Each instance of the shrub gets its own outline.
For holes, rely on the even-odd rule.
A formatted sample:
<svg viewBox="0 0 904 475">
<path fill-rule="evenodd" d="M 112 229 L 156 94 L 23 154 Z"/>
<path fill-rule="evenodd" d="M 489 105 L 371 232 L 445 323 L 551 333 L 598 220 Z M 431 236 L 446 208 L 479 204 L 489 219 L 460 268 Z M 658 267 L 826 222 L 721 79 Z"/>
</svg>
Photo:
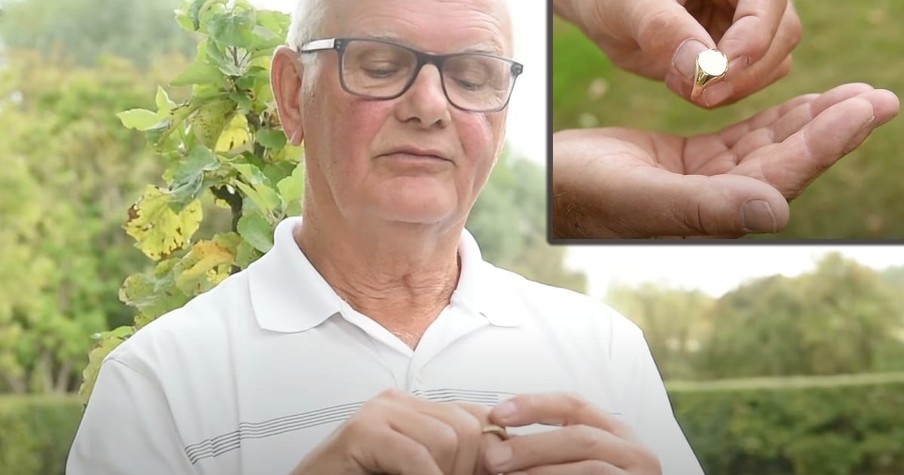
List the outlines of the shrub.
<svg viewBox="0 0 904 475">
<path fill-rule="evenodd" d="M 0 466 L 0 473 L 9 474 L 64 474 L 65 462 L 82 414 L 82 405 L 76 396 L 0 396 Z"/>
<path fill-rule="evenodd" d="M 904 374 L 893 373 L 886 375 L 856 375 L 812 378 L 769 378 L 689 384 L 671 384 L 669 390 L 676 415 L 707 474 L 715 475 L 776 474 L 864 474 L 887 475 L 904 473 L 904 382 Z"/>
</svg>

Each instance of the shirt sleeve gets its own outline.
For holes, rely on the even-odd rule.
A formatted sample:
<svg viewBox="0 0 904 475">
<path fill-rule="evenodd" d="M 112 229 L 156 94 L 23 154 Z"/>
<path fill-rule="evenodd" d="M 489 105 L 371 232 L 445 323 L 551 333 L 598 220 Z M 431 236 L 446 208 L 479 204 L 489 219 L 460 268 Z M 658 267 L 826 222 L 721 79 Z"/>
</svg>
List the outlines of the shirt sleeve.
<svg viewBox="0 0 904 475">
<path fill-rule="evenodd" d="M 675 417 L 662 379 L 648 346 L 644 343 L 638 352 L 637 357 L 635 376 L 638 386 L 635 396 L 637 400 L 637 407 L 635 431 L 641 442 L 659 457 L 663 475 L 696 475 L 704 473 L 701 466 Z"/>
<path fill-rule="evenodd" d="M 164 474 L 192 474 L 196 473 L 187 457 L 166 398 L 158 385 L 145 375 L 121 361 L 110 357 L 104 362 L 69 454 L 66 470 L 67 475 L 98 474 L 116 475 L 125 474 L 155 475 Z"/>
</svg>

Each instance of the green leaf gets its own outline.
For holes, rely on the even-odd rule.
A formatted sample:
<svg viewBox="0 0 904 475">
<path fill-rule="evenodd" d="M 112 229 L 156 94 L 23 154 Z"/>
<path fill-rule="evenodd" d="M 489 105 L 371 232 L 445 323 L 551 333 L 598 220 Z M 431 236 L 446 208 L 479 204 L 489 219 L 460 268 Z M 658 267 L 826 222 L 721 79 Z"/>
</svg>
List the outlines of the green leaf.
<svg viewBox="0 0 904 475">
<path fill-rule="evenodd" d="M 173 179 L 170 188 L 170 208 L 177 212 L 196 199 L 203 189 L 203 184 L 206 174 L 216 171 L 220 166 L 220 162 L 216 155 L 209 149 L 201 145 L 196 145 L 184 159 L 180 161 L 172 171 Z"/>
<path fill-rule="evenodd" d="M 277 188 L 286 205 L 300 201 L 304 192 L 304 167 L 303 162 L 300 162 L 289 176 L 281 180 L 277 184 Z"/>
<path fill-rule="evenodd" d="M 192 22 L 192 31 L 199 31 L 201 27 L 200 11 L 207 1 L 208 0 L 192 0 L 187 10 L 187 13 Z"/>
<path fill-rule="evenodd" d="M 283 12 L 268 10 L 258 10 L 256 18 L 258 25 L 268 30 L 279 38 L 283 40 L 287 35 L 291 20 L 291 16 Z"/>
<path fill-rule="evenodd" d="M 217 143 L 223 131 L 235 110 L 235 103 L 229 100 L 216 100 L 202 106 L 196 112 L 189 120 L 191 125 L 193 134 L 203 145 L 211 149 L 215 149 Z"/>
<path fill-rule="evenodd" d="M 248 10 L 241 13 L 228 13 L 216 15 L 212 17 L 208 25 L 208 33 L 213 41 L 221 45 L 231 47 L 248 49 L 252 46 L 253 38 L 253 30 L 255 23 L 253 10 Z"/>
<path fill-rule="evenodd" d="M 132 109 L 116 114 L 117 116 L 125 127 L 142 131 L 148 130 L 160 122 L 160 118 L 156 112 L 144 109 Z"/>
<path fill-rule="evenodd" d="M 139 310 L 142 317 L 151 320 L 182 306 L 190 299 L 191 295 L 182 292 L 175 285 L 175 277 L 174 270 L 181 259 L 171 258 L 161 261 L 152 271 L 130 275 L 124 282 L 119 291 L 120 300 L 130 306 Z M 136 326 L 141 326 L 136 318 Z"/>
<path fill-rule="evenodd" d="M 171 81 L 171 85 L 177 87 L 198 84 L 212 84 L 219 88 L 226 84 L 226 78 L 217 66 L 206 62 L 199 62 L 200 60 L 192 64 L 179 75 Z"/>
<path fill-rule="evenodd" d="M 237 246 L 235 262 L 239 268 L 244 269 L 253 262 L 262 256 L 262 252 L 258 250 L 247 241 L 243 241 Z"/>
<path fill-rule="evenodd" d="M 176 107 L 176 103 L 172 101 L 169 97 L 167 93 L 162 87 L 158 86 L 157 92 L 155 98 L 155 102 L 157 106 L 158 110 L 157 115 L 159 117 L 169 114 L 172 109 Z"/>
<path fill-rule="evenodd" d="M 269 186 L 262 184 L 257 185 L 253 187 L 243 182 L 236 182 L 236 186 L 250 199 L 257 209 L 271 216 L 280 208 L 281 200 L 278 194 Z"/>
<path fill-rule="evenodd" d="M 227 4 L 228 0 L 196 0 L 196 3 L 200 4 L 198 8 L 196 18 L 197 16 L 198 32 L 207 33 L 211 19 L 219 15 L 225 14 L 227 11 Z"/>
<path fill-rule="evenodd" d="M 250 97 L 244 92 L 232 92 L 229 96 L 237 105 L 239 114 L 243 115 L 249 113 L 252 108 L 252 102 Z"/>
<path fill-rule="evenodd" d="M 252 246 L 257 250 L 261 252 L 267 252 L 273 247 L 273 227 L 267 219 L 258 213 L 254 212 L 244 213 L 237 226 L 239 234 Z"/>
<path fill-rule="evenodd" d="M 176 213 L 169 206 L 170 196 L 155 186 L 148 185 L 139 200 L 129 210 L 129 217 L 124 226 L 125 231 L 137 241 L 136 246 L 150 258 L 154 260 L 159 260 L 186 246 L 194 233 L 199 227 L 202 215 L 202 210 L 200 202 L 196 200 L 187 206 L 180 212 Z"/>
<path fill-rule="evenodd" d="M 257 142 L 265 147 L 272 149 L 281 149 L 286 146 L 287 140 L 284 131 L 280 129 L 263 128 L 257 131 L 255 138 Z"/>
<path fill-rule="evenodd" d="M 174 11 L 174 16 L 177 23 L 180 27 L 187 31 L 192 32 L 197 31 L 199 25 L 196 25 L 195 21 L 188 10 L 180 8 Z"/>
</svg>

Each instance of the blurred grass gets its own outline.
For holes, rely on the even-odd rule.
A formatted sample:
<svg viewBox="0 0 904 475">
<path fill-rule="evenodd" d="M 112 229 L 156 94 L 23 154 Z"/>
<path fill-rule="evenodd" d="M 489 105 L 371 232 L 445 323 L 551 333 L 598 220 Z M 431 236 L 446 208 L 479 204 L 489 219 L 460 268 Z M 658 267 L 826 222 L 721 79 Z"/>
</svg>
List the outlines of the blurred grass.
<svg viewBox="0 0 904 475">
<path fill-rule="evenodd" d="M 674 96 L 663 84 L 632 75 L 613 67 L 599 50 L 570 25 L 555 18 L 553 28 L 553 130 L 583 127 L 625 126 L 688 135 L 715 131 L 801 94 L 824 91 L 847 82 L 865 82 L 904 97 L 904 0 L 866 0 L 855 2 L 827 2 L 815 0 L 801 0 L 794 3 L 803 22 L 804 38 L 793 55 L 795 63 L 790 75 L 762 91 L 731 106 L 709 111 L 695 107 Z M 791 204 L 791 222 L 783 232 L 754 239 L 834 238 L 839 239 L 900 239 L 904 236 L 904 120 L 899 117 L 879 129 L 857 150 L 848 155 L 812 184 L 808 190 Z"/>
</svg>

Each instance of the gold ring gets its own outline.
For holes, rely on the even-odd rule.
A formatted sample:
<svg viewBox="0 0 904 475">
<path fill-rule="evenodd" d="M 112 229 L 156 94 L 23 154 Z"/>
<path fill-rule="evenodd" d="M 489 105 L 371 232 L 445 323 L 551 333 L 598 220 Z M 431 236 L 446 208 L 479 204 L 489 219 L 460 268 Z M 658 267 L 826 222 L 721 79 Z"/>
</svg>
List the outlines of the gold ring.
<svg viewBox="0 0 904 475">
<path fill-rule="evenodd" d="M 502 440 L 507 440 L 509 436 L 508 437 L 507 431 L 505 427 L 493 424 L 490 424 L 483 427 L 481 432 L 484 434 L 491 433 L 495 434 Z"/>
<path fill-rule="evenodd" d="M 697 99 L 702 93 L 705 87 L 721 79 L 726 75 L 728 68 L 728 59 L 725 54 L 715 49 L 710 49 L 700 52 L 696 58 L 694 84 L 691 95 L 691 99 Z"/>
</svg>

